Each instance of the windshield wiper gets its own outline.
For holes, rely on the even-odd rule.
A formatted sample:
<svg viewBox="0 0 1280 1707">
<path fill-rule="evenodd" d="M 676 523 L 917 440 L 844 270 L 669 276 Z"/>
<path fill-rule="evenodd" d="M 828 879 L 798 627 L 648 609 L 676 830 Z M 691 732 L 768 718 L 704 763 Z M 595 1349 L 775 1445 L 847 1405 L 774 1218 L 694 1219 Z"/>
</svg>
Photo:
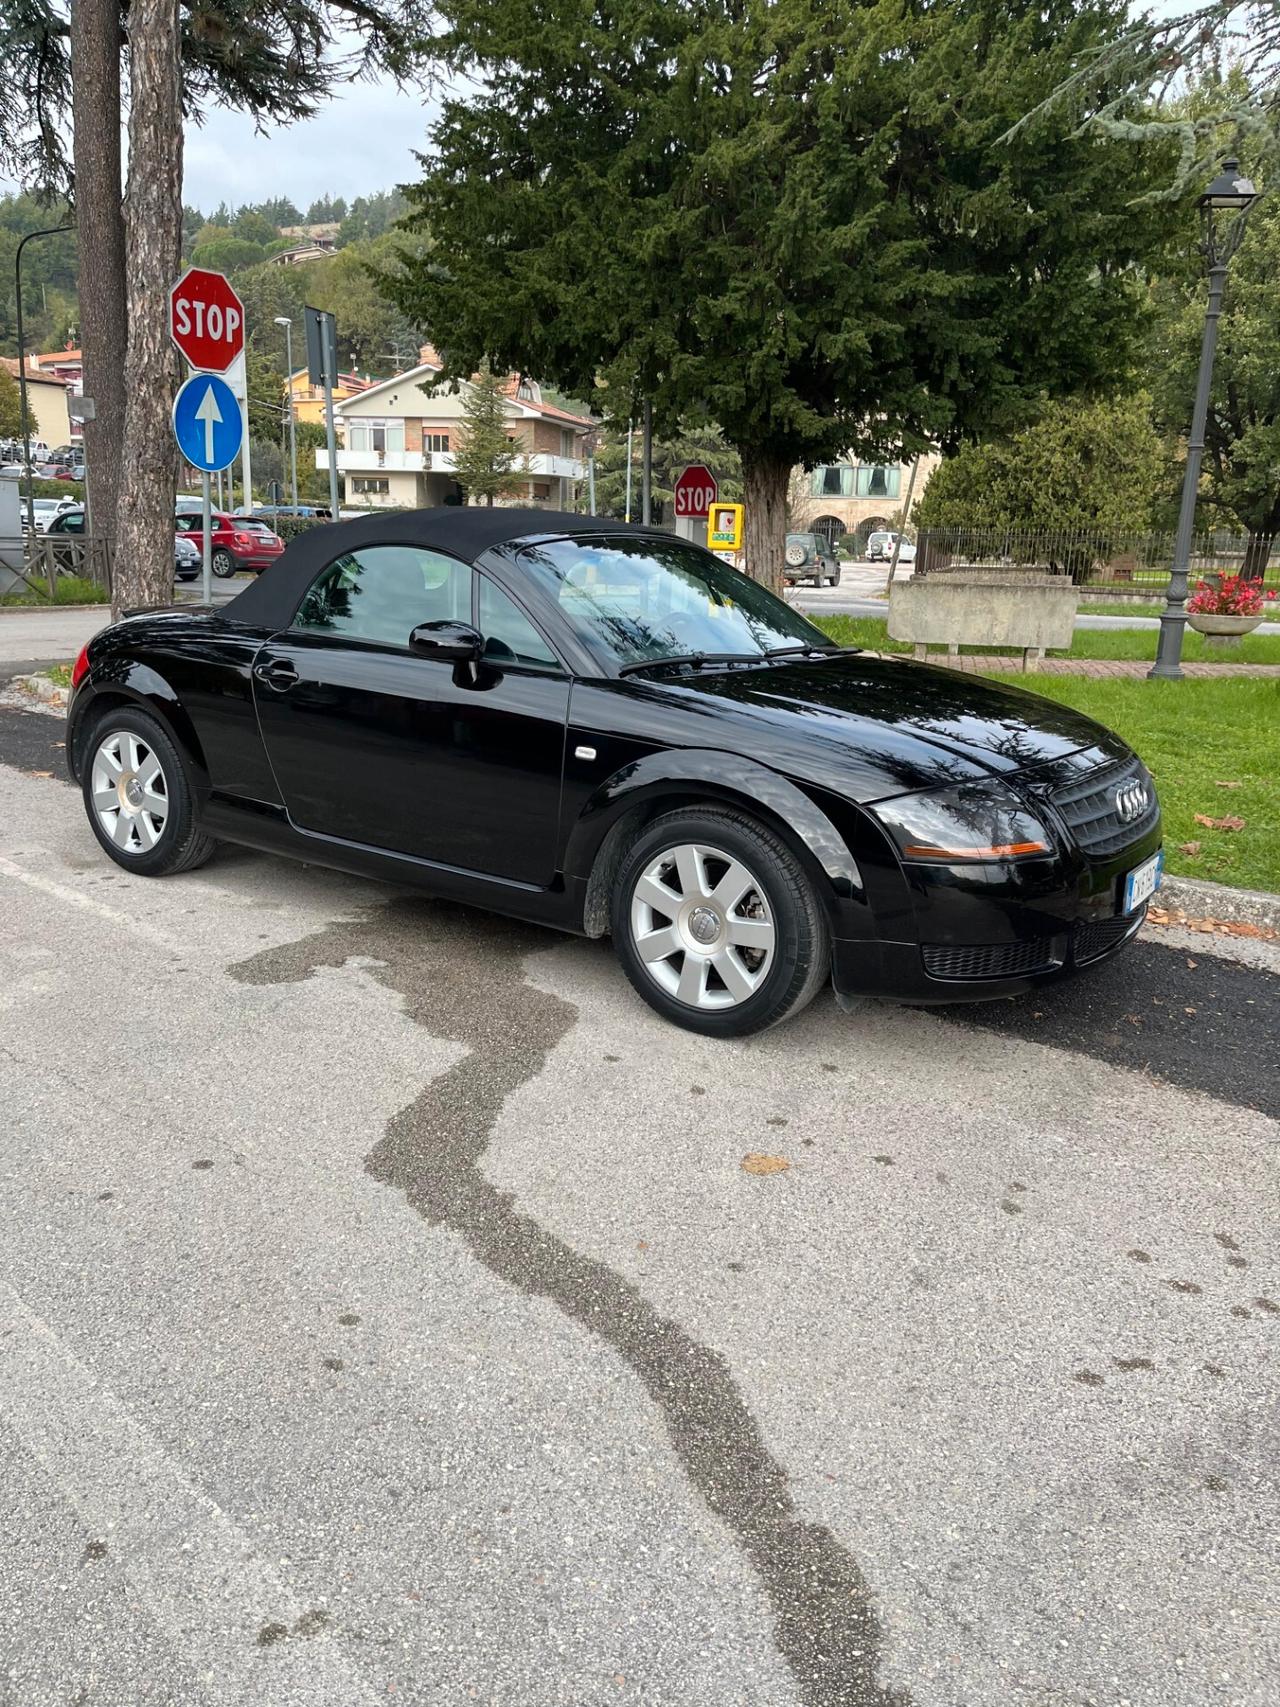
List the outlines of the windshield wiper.
<svg viewBox="0 0 1280 1707">
<path fill-rule="evenodd" d="M 697 653 L 670 656 L 633 662 L 622 666 L 617 673 L 621 676 L 657 668 L 685 665 L 696 669 L 708 664 L 729 663 L 755 663 L 763 661 L 763 654 L 720 654 Z"/>
<path fill-rule="evenodd" d="M 800 644 L 796 645 L 774 648 L 765 652 L 764 656 L 769 659 L 796 656 L 817 656 L 826 657 L 835 656 L 844 651 L 857 651 L 861 648 L 842 648 L 836 645 L 822 646 L 811 644 Z"/>
</svg>

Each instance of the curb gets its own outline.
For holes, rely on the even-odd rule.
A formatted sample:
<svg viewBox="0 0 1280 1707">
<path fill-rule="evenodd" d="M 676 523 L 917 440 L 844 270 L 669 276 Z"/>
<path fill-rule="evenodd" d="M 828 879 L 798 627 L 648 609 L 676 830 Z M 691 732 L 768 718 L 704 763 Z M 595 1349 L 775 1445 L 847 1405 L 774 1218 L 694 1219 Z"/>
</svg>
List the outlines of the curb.
<svg viewBox="0 0 1280 1707">
<path fill-rule="evenodd" d="M 54 709 L 64 712 L 68 709 L 70 694 L 68 689 L 49 680 L 47 676 L 40 674 L 12 676 L 7 685 Z"/>
<path fill-rule="evenodd" d="M 41 604 L 28 604 L 12 606 L 0 606 L 0 619 L 7 617 L 19 617 L 37 612 L 44 614 L 55 612 L 92 612 L 101 611 L 110 612 L 110 605 L 106 602 L 86 604 L 56 604 L 52 602 Z"/>
<path fill-rule="evenodd" d="M 1157 894 L 1161 908 L 1180 911 L 1190 917 L 1255 925 L 1267 930 L 1280 932 L 1280 895 L 1236 888 L 1204 880 L 1165 875 Z"/>
</svg>

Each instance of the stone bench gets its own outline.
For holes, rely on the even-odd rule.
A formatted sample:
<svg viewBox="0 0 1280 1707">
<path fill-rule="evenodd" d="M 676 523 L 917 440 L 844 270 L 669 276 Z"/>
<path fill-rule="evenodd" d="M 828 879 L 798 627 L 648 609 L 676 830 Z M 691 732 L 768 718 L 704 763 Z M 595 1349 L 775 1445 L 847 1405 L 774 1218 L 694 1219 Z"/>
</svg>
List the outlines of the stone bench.
<svg viewBox="0 0 1280 1707">
<path fill-rule="evenodd" d="M 913 643 L 915 658 L 925 660 L 929 643 L 945 644 L 950 655 L 957 655 L 961 645 L 1020 648 L 1023 669 L 1043 659 L 1047 649 L 1068 649 L 1072 642 L 1077 604 L 1076 588 L 1068 577 L 1032 570 L 951 565 L 891 586 L 887 629 L 892 638 Z"/>
</svg>

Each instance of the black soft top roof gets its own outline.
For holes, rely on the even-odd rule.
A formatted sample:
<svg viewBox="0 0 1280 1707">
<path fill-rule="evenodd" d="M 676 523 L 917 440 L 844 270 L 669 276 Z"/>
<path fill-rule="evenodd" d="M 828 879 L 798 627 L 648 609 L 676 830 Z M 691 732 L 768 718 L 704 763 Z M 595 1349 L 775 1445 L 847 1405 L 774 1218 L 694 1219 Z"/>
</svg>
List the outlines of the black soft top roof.
<svg viewBox="0 0 1280 1707">
<path fill-rule="evenodd" d="M 612 519 L 530 508 L 442 506 L 310 527 L 293 539 L 276 563 L 221 608 L 220 615 L 229 620 L 274 630 L 289 627 L 309 586 L 324 567 L 342 554 L 376 544 L 416 545 L 449 553 L 470 564 L 493 546 L 527 538 L 594 533 L 650 535 L 654 530 Z"/>
</svg>

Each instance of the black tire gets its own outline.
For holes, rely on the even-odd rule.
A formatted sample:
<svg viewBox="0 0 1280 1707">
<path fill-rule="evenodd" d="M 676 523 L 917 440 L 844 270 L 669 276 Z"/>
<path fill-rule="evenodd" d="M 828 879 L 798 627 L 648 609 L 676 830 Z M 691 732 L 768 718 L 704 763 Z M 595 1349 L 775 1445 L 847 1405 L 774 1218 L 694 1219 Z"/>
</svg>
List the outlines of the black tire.
<svg viewBox="0 0 1280 1707">
<path fill-rule="evenodd" d="M 612 931 L 616 953 L 634 989 L 650 1007 L 679 1027 L 713 1037 L 749 1036 L 781 1022 L 805 1008 L 829 976 L 829 934 L 814 885 L 794 851 L 772 830 L 737 809 L 708 805 L 675 810 L 647 824 L 621 863 L 611 899 Z M 766 904 L 776 930 L 772 961 L 756 991 L 732 1006 L 706 1009 L 681 1000 L 657 981 L 636 946 L 631 924 L 632 896 L 646 869 L 667 850 L 688 844 L 702 845 L 746 866 Z"/>
<path fill-rule="evenodd" d="M 224 548 L 220 548 L 212 552 L 211 565 L 213 574 L 221 578 L 229 578 L 235 575 L 237 571 L 237 564 L 231 553 Z"/>
<path fill-rule="evenodd" d="M 180 751 L 163 726 L 150 714 L 130 706 L 105 710 L 94 723 L 85 740 L 82 773 L 82 795 L 91 828 L 107 855 L 123 868 L 142 876 L 169 876 L 193 869 L 205 863 L 216 849 L 216 841 L 199 828 L 195 820 L 194 796 L 189 769 Z M 134 736 L 159 762 L 167 807 L 152 846 L 134 848 L 120 845 L 104 827 L 94 795 L 98 755 L 104 743 L 117 735 Z M 156 815 L 149 815 L 148 822 L 154 826 Z"/>
</svg>

